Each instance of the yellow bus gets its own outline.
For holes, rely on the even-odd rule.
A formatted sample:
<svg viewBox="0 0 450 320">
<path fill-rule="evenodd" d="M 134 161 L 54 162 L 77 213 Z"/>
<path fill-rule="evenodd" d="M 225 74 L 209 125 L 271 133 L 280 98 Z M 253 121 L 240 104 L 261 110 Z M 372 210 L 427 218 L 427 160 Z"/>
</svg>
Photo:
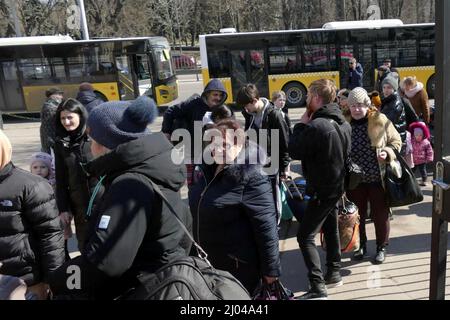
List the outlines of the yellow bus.
<svg viewBox="0 0 450 320">
<path fill-rule="evenodd" d="M 39 112 L 45 99 L 45 90 L 56 85 L 65 91 L 65 97 L 76 97 L 80 82 L 92 82 L 96 95 L 105 101 L 134 99 L 139 96 L 144 94 L 153 98 L 159 106 L 168 104 L 178 97 L 178 85 L 170 57 L 170 47 L 167 39 L 160 37 L 122 38 L 88 40 L 76 41 L 68 36 L 44 36 L 40 37 L 8 38 L 0 39 L 0 110 L 5 113 Z"/>
<path fill-rule="evenodd" d="M 374 91 L 378 66 L 386 59 L 392 59 L 392 66 L 398 70 L 400 77 L 414 76 L 425 85 L 430 97 L 434 97 L 435 81 L 434 53 L 435 41 L 434 24 L 425 24 L 405 25 L 399 20 L 373 20 L 330 23 L 319 29 L 237 33 L 227 29 L 227 33 L 204 35 L 200 35 L 200 50 L 203 80 L 206 84 L 211 78 L 218 78 L 223 82 L 228 92 L 228 103 L 232 103 L 238 89 L 246 83 L 255 83 L 262 95 L 270 98 L 273 91 L 283 90 L 287 95 L 287 107 L 295 107 L 304 106 L 306 99 L 306 88 L 314 81 L 321 78 L 328 78 L 334 80 L 339 88 L 346 88 L 348 80 L 348 60 L 354 56 L 364 68 L 363 85 L 369 91 Z"/>
</svg>

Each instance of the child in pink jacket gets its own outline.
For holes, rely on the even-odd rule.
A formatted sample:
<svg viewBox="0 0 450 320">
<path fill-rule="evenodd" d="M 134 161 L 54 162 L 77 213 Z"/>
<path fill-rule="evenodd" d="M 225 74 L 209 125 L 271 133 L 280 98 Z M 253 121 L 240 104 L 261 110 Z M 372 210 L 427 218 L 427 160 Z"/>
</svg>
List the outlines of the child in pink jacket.
<svg viewBox="0 0 450 320">
<path fill-rule="evenodd" d="M 422 179 L 421 186 L 427 186 L 427 172 L 426 167 L 427 163 L 433 162 L 434 158 L 434 152 L 432 148 L 431 144 L 429 140 L 430 136 L 429 130 L 425 123 L 421 122 L 415 122 L 410 125 L 409 130 L 412 136 L 412 143 L 414 167 L 414 173 L 418 167 Z"/>
</svg>

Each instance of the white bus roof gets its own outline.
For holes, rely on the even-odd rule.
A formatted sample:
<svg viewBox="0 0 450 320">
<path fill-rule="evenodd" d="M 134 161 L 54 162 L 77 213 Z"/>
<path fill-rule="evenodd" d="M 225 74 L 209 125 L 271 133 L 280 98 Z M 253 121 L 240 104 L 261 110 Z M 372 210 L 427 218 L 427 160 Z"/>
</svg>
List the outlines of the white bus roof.
<svg viewBox="0 0 450 320">
<path fill-rule="evenodd" d="M 21 45 L 34 45 L 59 43 L 72 42 L 76 41 L 67 35 L 57 35 L 55 36 L 42 36 L 22 37 L 0 38 L 0 46 Z"/>
<path fill-rule="evenodd" d="M 372 20 L 350 21 L 345 21 L 329 22 L 323 25 L 322 29 L 332 30 L 347 29 L 373 28 L 391 27 L 400 26 L 404 25 L 402 21 L 398 19 L 383 19 L 381 20 Z"/>
<path fill-rule="evenodd" d="M 99 42 L 122 41 L 141 41 L 150 39 L 157 40 L 163 39 L 168 40 L 166 38 L 158 36 L 141 37 L 119 38 L 102 38 L 86 40 L 75 40 L 67 35 L 59 35 L 55 36 L 45 36 L 23 37 L 0 38 L 0 46 L 31 45 L 59 44 L 64 43 L 90 43 Z"/>
</svg>

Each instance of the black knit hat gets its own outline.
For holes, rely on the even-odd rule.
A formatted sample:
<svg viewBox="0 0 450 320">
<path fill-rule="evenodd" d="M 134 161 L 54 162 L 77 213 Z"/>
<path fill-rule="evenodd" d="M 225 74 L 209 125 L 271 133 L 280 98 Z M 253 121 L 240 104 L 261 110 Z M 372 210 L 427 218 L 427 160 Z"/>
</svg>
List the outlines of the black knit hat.
<svg viewBox="0 0 450 320">
<path fill-rule="evenodd" d="M 115 149 L 119 145 L 146 135 L 151 134 L 147 126 L 152 123 L 158 115 L 158 111 L 155 102 L 146 96 L 142 96 L 133 101 L 117 101 L 107 102 L 99 105 L 94 108 L 89 115 L 87 123 L 89 130 L 89 136 L 95 141 L 111 150 Z"/>
</svg>

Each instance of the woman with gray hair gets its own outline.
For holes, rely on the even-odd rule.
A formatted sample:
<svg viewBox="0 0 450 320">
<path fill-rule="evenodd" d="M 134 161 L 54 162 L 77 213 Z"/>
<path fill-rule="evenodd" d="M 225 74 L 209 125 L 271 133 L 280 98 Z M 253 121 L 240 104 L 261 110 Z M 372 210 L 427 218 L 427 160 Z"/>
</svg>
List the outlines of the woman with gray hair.
<svg viewBox="0 0 450 320">
<path fill-rule="evenodd" d="M 396 159 L 394 149 L 400 151 L 402 142 L 399 134 L 390 120 L 371 105 L 371 101 L 365 89 L 358 87 L 350 92 L 348 102 L 350 109 L 350 116 L 346 118 L 350 122 L 352 129 L 351 159 L 364 170 L 364 176 L 360 185 L 356 189 L 347 191 L 348 198 L 358 206 L 361 218 L 360 231 L 361 246 L 354 256 L 355 260 L 362 260 L 367 252 L 366 244 L 367 240 L 365 225 L 365 221 L 367 217 L 367 204 L 370 203 L 371 215 L 375 226 L 377 251 L 374 261 L 377 265 L 383 263 L 385 259 L 385 251 L 389 241 L 390 224 L 389 215 L 390 209 L 385 199 L 384 178 L 386 165 Z"/>
</svg>

